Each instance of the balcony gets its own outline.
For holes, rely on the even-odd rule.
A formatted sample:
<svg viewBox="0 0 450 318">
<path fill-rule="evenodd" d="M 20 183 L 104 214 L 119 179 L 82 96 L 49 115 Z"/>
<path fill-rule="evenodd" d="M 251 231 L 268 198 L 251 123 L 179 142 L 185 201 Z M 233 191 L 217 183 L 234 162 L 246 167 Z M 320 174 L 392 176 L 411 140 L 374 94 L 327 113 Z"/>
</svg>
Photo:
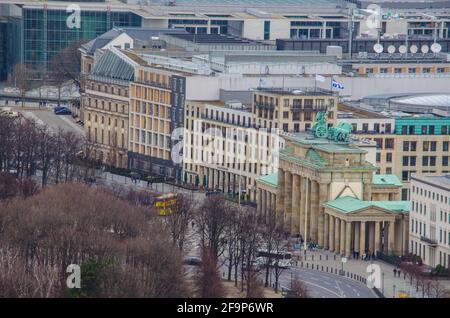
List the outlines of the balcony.
<svg viewBox="0 0 450 318">
<path fill-rule="evenodd" d="M 291 110 L 294 112 L 310 111 L 308 112 L 317 111 L 325 111 L 327 110 L 327 106 L 323 105 L 314 107 L 309 105 L 301 106 L 303 105 L 291 105 Z"/>
<path fill-rule="evenodd" d="M 430 246 L 435 247 L 437 246 L 437 240 L 432 239 L 424 236 L 421 236 L 420 239 L 422 241 L 429 244 Z"/>
<path fill-rule="evenodd" d="M 262 109 L 269 110 L 273 111 L 275 109 L 275 105 L 273 104 L 267 103 L 263 103 L 255 102 L 255 106 L 258 108 Z"/>
</svg>

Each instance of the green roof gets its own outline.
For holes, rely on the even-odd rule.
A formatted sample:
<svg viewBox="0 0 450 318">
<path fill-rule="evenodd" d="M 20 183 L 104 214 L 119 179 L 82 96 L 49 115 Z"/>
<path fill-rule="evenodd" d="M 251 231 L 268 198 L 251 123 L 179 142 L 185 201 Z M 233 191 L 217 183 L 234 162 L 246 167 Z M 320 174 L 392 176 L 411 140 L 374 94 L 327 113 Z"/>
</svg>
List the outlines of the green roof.
<svg viewBox="0 0 450 318">
<path fill-rule="evenodd" d="M 277 187 L 278 181 L 278 172 L 271 174 L 259 177 L 258 179 L 257 177 L 257 181 L 261 182 L 274 187 Z"/>
<path fill-rule="evenodd" d="M 402 184 L 396 175 L 390 174 L 373 174 L 372 184 L 376 186 L 402 186 Z"/>
<path fill-rule="evenodd" d="M 410 210 L 410 201 L 363 201 L 353 197 L 348 196 L 344 196 L 331 201 L 329 201 L 324 204 L 325 206 L 339 211 L 343 213 L 352 213 L 364 209 L 372 207 L 377 207 L 388 210 L 394 213 L 408 213 Z"/>
</svg>

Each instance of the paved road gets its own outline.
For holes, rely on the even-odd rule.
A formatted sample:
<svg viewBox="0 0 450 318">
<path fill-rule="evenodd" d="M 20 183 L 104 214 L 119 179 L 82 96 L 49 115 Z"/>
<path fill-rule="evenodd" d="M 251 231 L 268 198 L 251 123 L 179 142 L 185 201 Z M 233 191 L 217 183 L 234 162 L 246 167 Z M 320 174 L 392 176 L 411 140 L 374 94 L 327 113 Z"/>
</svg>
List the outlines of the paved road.
<svg viewBox="0 0 450 318">
<path fill-rule="evenodd" d="M 347 278 L 332 274 L 315 270 L 292 267 L 290 269 L 283 272 L 280 278 L 280 286 L 290 287 L 291 275 L 298 275 L 298 278 L 307 285 L 311 298 L 377 298 L 373 291 L 363 284 Z"/>
<path fill-rule="evenodd" d="M 56 115 L 50 110 L 45 109 L 41 110 L 37 110 L 33 111 L 29 110 L 22 111 L 19 109 L 17 110 L 22 113 L 24 117 L 36 120 L 38 123 L 47 125 L 51 130 L 56 132 L 60 129 L 73 132 L 79 135 L 84 135 L 84 131 L 83 128 L 75 123 L 70 115 Z"/>
</svg>

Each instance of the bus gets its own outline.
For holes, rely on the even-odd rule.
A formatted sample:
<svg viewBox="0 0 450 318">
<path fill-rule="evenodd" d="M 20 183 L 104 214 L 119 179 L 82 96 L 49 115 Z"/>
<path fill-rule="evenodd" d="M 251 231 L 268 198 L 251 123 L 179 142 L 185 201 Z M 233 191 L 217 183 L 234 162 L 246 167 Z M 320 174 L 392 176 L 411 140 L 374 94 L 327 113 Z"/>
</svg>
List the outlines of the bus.
<svg viewBox="0 0 450 318">
<path fill-rule="evenodd" d="M 154 202 L 154 206 L 156 209 L 159 216 L 165 216 L 175 212 L 177 200 L 177 194 L 175 193 L 168 193 L 160 196 L 156 198 Z"/>
<path fill-rule="evenodd" d="M 273 252 L 269 252 L 266 250 L 259 250 L 257 253 L 257 262 L 259 266 L 266 266 L 268 262 L 268 258 L 272 259 L 271 260 L 271 264 L 268 265 L 272 267 L 275 266 L 278 262 L 278 267 L 282 268 L 286 268 L 290 266 L 292 266 L 292 253 L 290 252 L 285 251 Z"/>
</svg>

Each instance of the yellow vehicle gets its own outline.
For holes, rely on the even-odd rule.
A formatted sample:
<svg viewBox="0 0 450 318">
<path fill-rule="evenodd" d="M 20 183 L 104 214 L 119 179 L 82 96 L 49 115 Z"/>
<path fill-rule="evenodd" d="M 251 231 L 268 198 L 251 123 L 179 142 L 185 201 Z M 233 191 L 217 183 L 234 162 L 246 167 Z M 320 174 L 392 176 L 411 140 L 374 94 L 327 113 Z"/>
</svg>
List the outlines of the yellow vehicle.
<svg viewBox="0 0 450 318">
<path fill-rule="evenodd" d="M 155 199 L 154 204 L 155 207 L 157 211 L 159 216 L 165 216 L 170 214 L 174 212 L 176 212 L 177 197 L 177 193 L 168 193 L 160 196 Z"/>
</svg>

